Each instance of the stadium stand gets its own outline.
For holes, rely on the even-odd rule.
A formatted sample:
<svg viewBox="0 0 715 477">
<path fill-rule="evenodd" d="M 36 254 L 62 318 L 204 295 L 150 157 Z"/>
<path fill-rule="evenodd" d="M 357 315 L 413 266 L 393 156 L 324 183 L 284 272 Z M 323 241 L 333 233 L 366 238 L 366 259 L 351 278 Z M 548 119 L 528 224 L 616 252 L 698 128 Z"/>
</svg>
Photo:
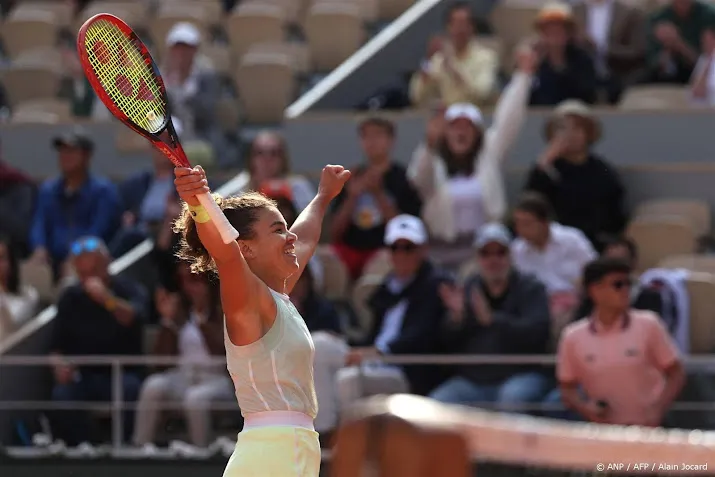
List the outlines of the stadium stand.
<svg viewBox="0 0 715 477">
<path fill-rule="evenodd" d="M 352 168 L 354 175 L 325 222 L 322 243 L 291 298 L 303 315 L 315 341 L 315 380 L 321 410 L 315 422 L 325 450 L 323 475 L 328 475 L 333 431 L 352 404 L 372 395 L 413 392 L 445 403 L 482 407 L 474 412 L 434 408 L 454 430 L 461 419 L 481 475 L 592 475 L 595 451 L 620 464 L 626 458 L 618 443 L 635 451 L 711 459 L 704 475 L 715 475 L 710 429 L 715 429 L 715 247 L 713 243 L 712 63 L 715 47 L 715 8 L 698 0 L 612 0 L 611 22 L 593 20 L 602 12 L 599 0 L 570 4 L 540 0 L 151 0 L 1 1 L 0 133 L 3 151 L 0 163 L 0 474 L 116 475 L 128 457 L 136 464 L 131 473 L 152 472 L 149 461 L 159 459 L 170 470 L 180 458 L 194 459 L 196 467 L 176 465 L 179 476 L 218 471 L 232 450 L 242 422 L 225 373 L 221 347 L 208 349 L 214 389 L 203 394 L 190 386 L 166 399 L 186 351 L 177 343 L 166 347 L 167 321 L 197 313 L 220 317 L 211 285 L 176 264 L 172 222 L 180 210 L 169 168 L 141 137 L 113 121 L 87 85 L 73 51 L 75 30 L 90 16 L 105 11 L 127 20 L 148 42 L 165 76 L 188 156 L 209 171 L 213 189 L 228 195 L 256 189 L 275 199 L 290 224 L 315 193 L 319 169 L 331 162 Z M 88 231 L 111 214 L 117 222 L 102 237 L 114 259 L 106 285 L 136 304 L 140 333 L 129 340 L 98 331 L 88 340 L 80 320 L 107 312 L 98 303 L 66 305 L 78 296 L 92 296 L 76 260 L 105 249 Z M 60 186 L 89 181 L 104 191 L 79 205 L 116 200 L 113 206 L 72 218 L 72 195 Z M 636 440 L 619 425 L 691 429 L 690 435 L 668 430 L 674 441 Z M 609 356 L 605 318 L 610 313 L 621 321 L 626 350 Z M 641 375 L 657 376 L 657 390 L 670 389 L 656 407 L 640 404 L 652 398 L 631 385 Z M 371 85 L 364 100 L 346 92 L 343 109 L 326 111 L 324 106 L 358 82 Z M 573 404 L 574 382 L 592 399 L 608 401 L 610 412 Z M 411 403 L 402 396 L 359 407 L 371 417 L 375 404 L 400 417 L 396 403 Z M 433 405 L 419 399 L 400 418 L 419 427 L 418 410 Z M 285 109 L 305 94 L 312 109 L 293 118 Z M 564 337 L 582 340 L 589 356 L 567 353 Z M 548 419 L 599 421 L 598 432 Z M 567 459 L 556 451 L 571 439 L 584 447 Z M 422 39 L 399 51 L 390 48 L 411 34 Z M 134 408 L 147 425 L 132 436 Z M 38 461 L 52 457 L 58 468 L 37 470 Z M 341 81 L 324 81 L 338 69 L 348 72 Z M 611 433 L 611 446 L 602 445 L 601 433 Z M 697 21 L 678 21 L 696 11 Z M 622 383 L 601 378 L 617 373 Z M 97 457 L 90 463 L 67 457 Z"/>
</svg>

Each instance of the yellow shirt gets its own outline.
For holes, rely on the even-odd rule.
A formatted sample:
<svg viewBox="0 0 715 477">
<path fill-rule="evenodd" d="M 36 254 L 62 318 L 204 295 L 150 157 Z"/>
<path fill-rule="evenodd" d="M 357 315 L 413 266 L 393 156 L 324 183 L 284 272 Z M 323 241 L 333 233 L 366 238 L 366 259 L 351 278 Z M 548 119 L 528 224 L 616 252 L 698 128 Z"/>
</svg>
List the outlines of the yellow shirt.
<svg viewBox="0 0 715 477">
<path fill-rule="evenodd" d="M 441 99 L 448 106 L 455 103 L 465 102 L 474 104 L 478 106 L 488 102 L 494 95 L 497 78 L 499 62 L 497 53 L 490 49 L 480 46 L 477 40 L 473 39 L 460 57 L 452 53 L 452 63 L 455 69 L 464 81 L 457 81 L 445 66 L 445 56 L 443 52 L 438 52 L 430 59 L 428 67 L 430 78 L 427 82 L 421 72 L 417 72 L 413 75 L 410 85 L 410 97 L 413 104 L 417 106 L 426 106 L 431 99 Z"/>
</svg>

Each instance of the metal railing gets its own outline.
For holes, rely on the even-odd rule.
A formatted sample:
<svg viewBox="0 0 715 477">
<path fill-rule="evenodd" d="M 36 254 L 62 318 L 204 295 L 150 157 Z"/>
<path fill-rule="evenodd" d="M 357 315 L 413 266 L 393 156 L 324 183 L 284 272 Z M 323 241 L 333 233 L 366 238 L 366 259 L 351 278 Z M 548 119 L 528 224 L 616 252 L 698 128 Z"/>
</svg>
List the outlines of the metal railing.
<svg viewBox="0 0 715 477">
<path fill-rule="evenodd" d="M 122 411 L 136 408 L 136 403 L 125 403 L 122 388 L 124 368 L 128 366 L 168 366 L 187 365 L 186 361 L 176 356 L 147 356 L 61 356 L 62 363 L 74 366 L 102 366 L 111 368 L 111 402 L 103 404 L 95 402 L 15 401 L 0 401 L 0 411 L 37 410 L 97 410 L 111 413 L 112 448 L 119 449 L 122 445 L 123 426 Z M 551 366 L 555 365 L 556 359 L 554 355 L 456 355 L 382 355 L 377 361 L 384 364 L 401 365 L 534 365 Z M 0 356 L 0 366 L 52 366 L 57 364 L 57 356 Z M 715 355 L 699 355 L 684 358 L 684 364 L 689 371 L 706 371 L 715 373 Z M 715 402 L 676 402 L 671 409 L 677 411 L 715 411 Z M 564 409 L 560 406 L 553 407 L 540 403 L 535 405 L 515 405 L 512 409 L 526 411 Z M 213 357 L 196 364 L 201 367 L 225 366 L 226 358 Z M 211 410 L 238 410 L 236 403 L 212 403 Z M 166 410 L 183 409 L 180 403 L 167 403 L 162 404 L 161 408 Z M 373 363 L 377 360 L 369 359 Z"/>
</svg>

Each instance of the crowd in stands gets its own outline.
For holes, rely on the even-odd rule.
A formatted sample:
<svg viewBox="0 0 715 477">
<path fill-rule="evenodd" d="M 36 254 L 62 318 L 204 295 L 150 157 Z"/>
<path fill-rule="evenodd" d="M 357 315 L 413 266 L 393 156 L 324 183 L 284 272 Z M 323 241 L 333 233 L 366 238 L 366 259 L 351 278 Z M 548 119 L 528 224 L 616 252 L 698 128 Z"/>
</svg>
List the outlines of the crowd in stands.
<svg viewBox="0 0 715 477">
<path fill-rule="evenodd" d="M 715 13 L 698 0 L 673 0 L 648 18 L 644 12 L 618 0 L 591 0 L 576 5 L 546 4 L 535 19 L 535 38 L 515 47 L 513 70 L 501 89 L 507 66 L 498 52 L 481 42 L 468 4 L 456 2 L 447 10 L 445 35 L 432 38 L 426 60 L 408 85 L 412 101 L 429 109 L 424 136 L 405 165 L 392 155 L 397 125 L 377 112 L 361 120 L 355 130 L 365 161 L 347 165 L 354 175 L 334 203 L 320 249 L 289 297 L 303 316 L 315 342 L 315 376 L 319 405 L 316 430 L 327 435 L 338 425 L 341 410 L 359 398 L 373 394 L 410 392 L 448 403 L 491 406 L 527 413 L 518 406 L 560 403 L 568 408 L 532 412 L 555 417 L 621 424 L 662 425 L 686 381 L 681 355 L 689 351 L 678 333 L 688 320 L 672 320 L 671 293 L 679 294 L 683 284 L 667 287 L 668 276 L 641 274 L 637 244 L 627 237 L 626 191 L 613 164 L 591 150 L 603 134 L 590 105 L 600 100 L 614 104 L 629 85 L 645 81 L 692 83 L 693 100 L 711 101 L 711 51 L 715 44 Z M 178 238 L 172 228 L 182 206 L 174 190 L 171 164 L 157 151 L 151 167 L 116 184 L 92 172 L 93 140 L 79 127 L 53 139 L 60 173 L 38 186 L 25 174 L 0 161 L 0 340 L 36 314 L 43 297 L 20 279 L 22 267 L 46 269 L 57 284 L 57 313 L 51 345 L 54 401 L 110 401 L 113 385 L 109 368 L 70 365 L 63 355 L 140 356 L 147 353 L 178 358 L 175 368 L 126 367 L 121 384 L 123 401 L 135 405 L 124 412 L 124 442 L 142 446 L 163 440 L 161 403 L 179 402 L 191 443 L 204 446 L 214 437 L 212 402 L 234 402 L 232 382 L 224 366 L 216 367 L 210 358 L 224 356 L 222 312 L 215 277 L 194 274 L 174 256 Z M 238 152 L 214 121 L 220 85 L 200 58 L 201 31 L 181 22 L 168 31 L 164 73 L 176 116 L 177 134 L 201 151 L 222 151 L 218 163 L 234 162 Z M 256 133 L 245 154 L 246 190 L 256 190 L 276 200 L 289 226 L 316 193 L 310 179 L 292 173 L 288 146 L 278 131 Z M 508 207 L 503 164 L 520 133 L 530 105 L 554 106 L 544 125 L 545 150 L 536 153 L 516 205 Z M 476 355 L 557 355 L 557 368 L 537 364 L 434 366 L 401 366 L 382 363 L 382 356 L 447 353 Z M 109 263 L 148 237 L 156 239 L 152 259 L 160 278 L 153 289 L 109 272 Z M 71 445 L 96 439 L 91 413 L 79 410 L 51 412 L 53 432 Z M 77 66 L 68 91 L 76 115 L 104 115 Z M 328 289 L 344 276 L 356 298 L 352 304 L 330 299 Z M 490 124 L 479 107 L 495 104 Z"/>
</svg>

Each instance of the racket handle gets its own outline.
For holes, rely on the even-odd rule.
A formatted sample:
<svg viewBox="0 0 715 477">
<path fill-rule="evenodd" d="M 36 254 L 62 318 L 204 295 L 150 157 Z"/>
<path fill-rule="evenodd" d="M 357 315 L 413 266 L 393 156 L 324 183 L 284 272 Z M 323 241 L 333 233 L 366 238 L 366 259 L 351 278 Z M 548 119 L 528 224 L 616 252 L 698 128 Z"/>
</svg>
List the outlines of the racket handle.
<svg viewBox="0 0 715 477">
<path fill-rule="evenodd" d="M 239 234 L 228 220 L 209 192 L 204 194 L 197 195 L 198 200 L 204 208 L 215 225 L 224 243 L 229 244 L 238 238 Z"/>
</svg>

